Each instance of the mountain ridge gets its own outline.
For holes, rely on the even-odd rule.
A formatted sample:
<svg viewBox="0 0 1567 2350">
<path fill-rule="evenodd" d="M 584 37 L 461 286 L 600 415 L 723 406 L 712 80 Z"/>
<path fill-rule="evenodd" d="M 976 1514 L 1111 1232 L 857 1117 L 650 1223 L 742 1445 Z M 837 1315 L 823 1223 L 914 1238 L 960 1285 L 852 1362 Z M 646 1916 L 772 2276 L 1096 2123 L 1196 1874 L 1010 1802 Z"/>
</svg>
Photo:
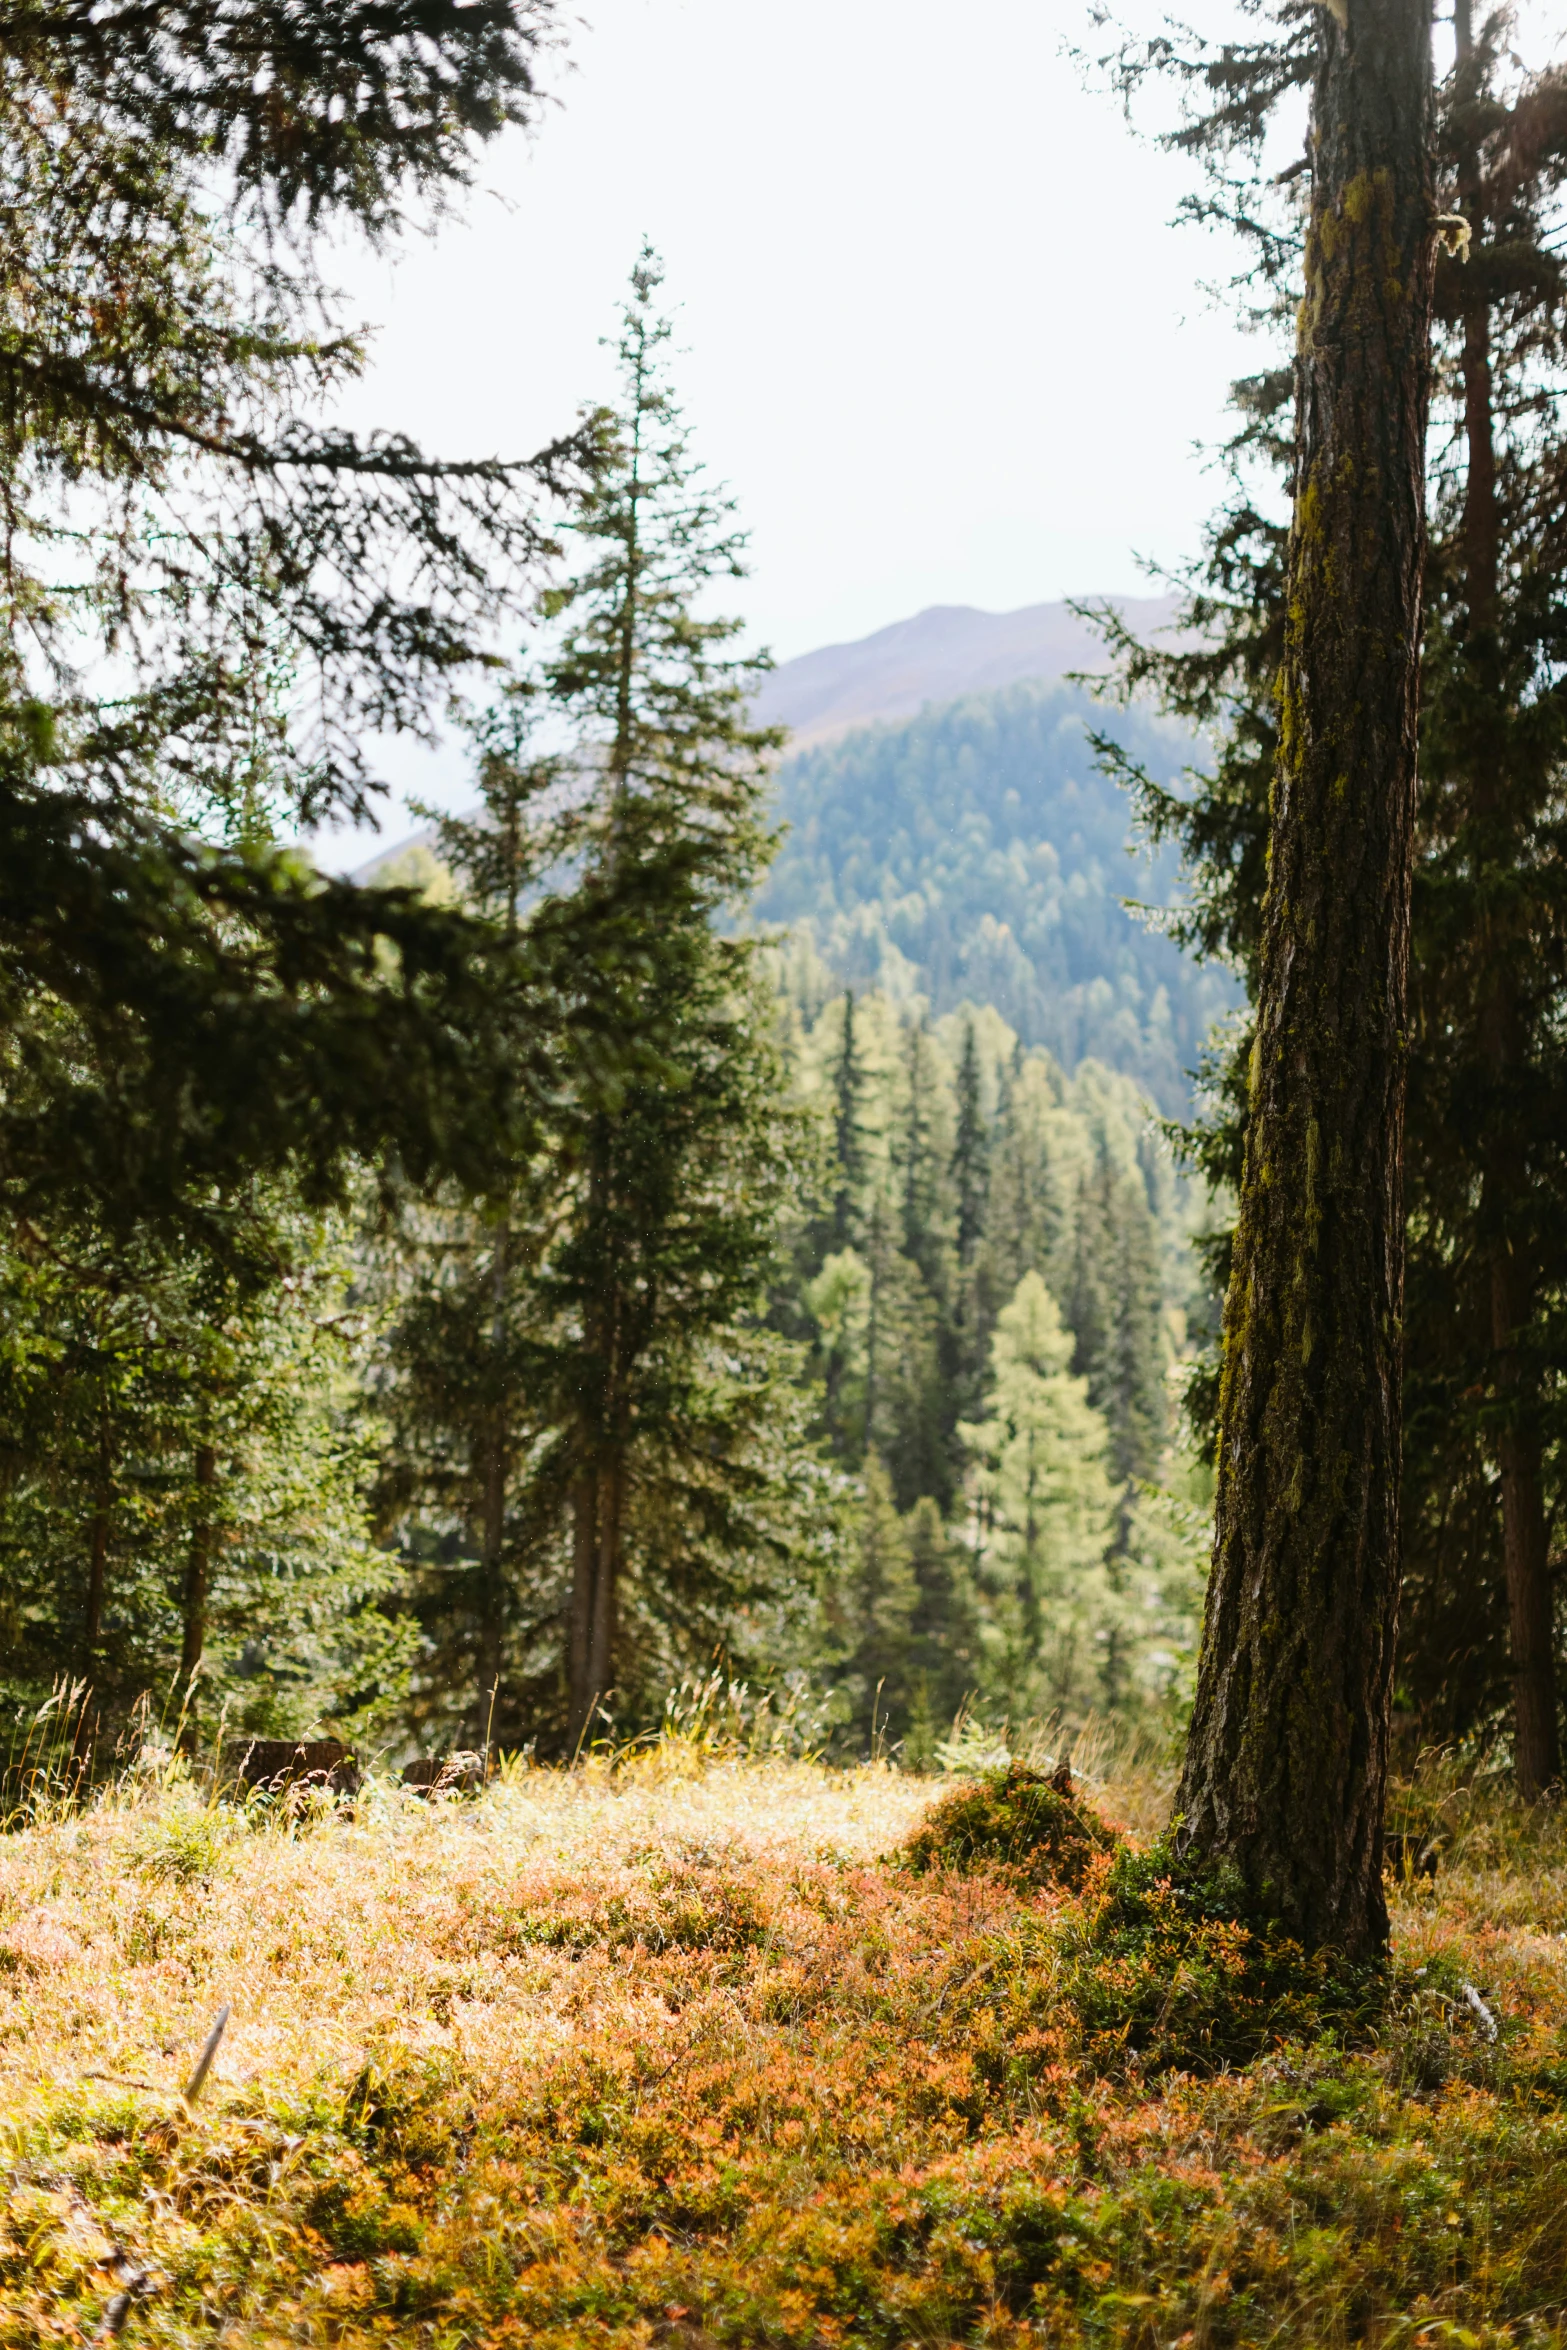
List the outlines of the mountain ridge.
<svg viewBox="0 0 1567 2350">
<path fill-rule="evenodd" d="M 833 740 L 861 726 L 912 717 L 924 708 L 1026 681 L 1052 679 L 1108 666 L 1102 639 L 1068 602 L 1057 600 L 997 613 L 966 605 L 934 605 L 859 639 L 820 647 L 780 663 L 764 680 L 752 705 L 758 723 L 789 727 L 788 755 Z M 1084 604 L 1109 603 L 1143 636 L 1170 628 L 1177 599 L 1169 596 L 1083 598 Z"/>
</svg>

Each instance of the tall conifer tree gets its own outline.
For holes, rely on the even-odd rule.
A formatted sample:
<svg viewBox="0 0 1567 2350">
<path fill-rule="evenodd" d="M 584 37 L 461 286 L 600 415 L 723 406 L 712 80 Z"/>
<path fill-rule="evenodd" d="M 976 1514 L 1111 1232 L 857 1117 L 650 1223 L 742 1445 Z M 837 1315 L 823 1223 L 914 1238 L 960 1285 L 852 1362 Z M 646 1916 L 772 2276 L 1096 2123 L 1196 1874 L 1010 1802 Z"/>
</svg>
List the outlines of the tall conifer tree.
<svg viewBox="0 0 1567 2350">
<path fill-rule="evenodd" d="M 1567 82 L 1558 70 L 1530 76 L 1507 58 L 1511 20 L 1497 11 L 1476 34 L 1469 0 L 1457 0 L 1455 69 L 1441 114 L 1444 193 L 1471 237 L 1466 257 L 1440 256 L 1436 304 L 1450 369 L 1450 454 L 1434 475 L 1433 614 L 1425 654 L 1421 851 L 1416 870 L 1409 1145 L 1412 1407 L 1409 1635 L 1451 1652 L 1459 1685 L 1474 1679 L 1463 1652 L 1484 1654 L 1483 1606 L 1499 1563 L 1510 1667 L 1514 1760 L 1521 1790 L 1535 1798 L 1560 1778 L 1562 1752 L 1549 1527 L 1567 1421 L 1561 1329 L 1567 1272 L 1559 1203 L 1567 1171 L 1567 1083 L 1559 1028 L 1567 978 L 1567 830 L 1561 809 L 1567 723 L 1557 673 L 1567 635 L 1560 517 L 1567 453 L 1553 403 L 1536 389 L 1567 357 L 1567 306 L 1554 239 L 1567 172 Z M 1497 1497 L 1476 1525 L 1476 1470 L 1493 1460 Z M 1431 1690 L 1431 1660 L 1422 1658 L 1414 1678 Z"/>
<path fill-rule="evenodd" d="M 1563 304 L 1550 227 L 1561 187 L 1559 77 L 1528 72 L 1507 51 L 1510 17 L 1500 9 L 1479 26 L 1463 4 L 1455 11 L 1456 69 L 1442 96 L 1435 145 L 1447 222 L 1436 262 L 1438 464 L 1433 477 L 1419 812 L 1412 909 L 1406 1179 L 1409 1210 L 1400 1683 L 1429 1737 L 1463 1736 L 1510 1712 L 1519 1781 L 1532 1792 L 1551 1780 L 1559 1757 L 1555 1643 L 1541 1534 L 1560 1482 L 1563 1438 L 1562 1265 L 1557 1240 L 1564 1118 L 1555 1031 L 1565 957 L 1560 897 L 1557 531 L 1563 456 L 1542 382 L 1562 353 Z M 1127 771 L 1153 835 L 1181 843 L 1192 885 L 1176 931 L 1195 949 L 1239 964 L 1256 990 L 1285 605 L 1284 538 L 1245 486 L 1247 459 L 1288 471 L 1290 376 L 1276 369 L 1236 388 L 1243 422 L 1231 450 L 1237 476 L 1186 604 L 1194 641 L 1175 653 L 1122 643 L 1128 685 L 1153 685 L 1171 709 L 1218 736 L 1217 762 L 1192 796 L 1180 800 Z M 1209 1113 L 1187 1144 L 1208 1172 L 1238 1184 L 1245 1133 L 1251 1029 L 1240 1026 L 1215 1061 Z M 1296 33 L 1260 45 L 1247 61 L 1257 117 L 1302 54 Z M 1217 1414 L 1217 1378 L 1193 1387 L 1198 1420 L 1211 1430 Z M 1291 242 L 1260 235 L 1259 258 L 1287 272 Z M 1227 1278 L 1231 1234 L 1215 1232 L 1210 1251 L 1218 1280 Z M 1253 182 L 1241 210 L 1256 233 L 1267 193 Z M 1225 92 L 1233 126 L 1240 77 Z"/>
<path fill-rule="evenodd" d="M 1439 229 L 1431 151 L 1430 16 L 1422 0 L 1337 0 L 1331 8 L 1276 7 L 1261 40 L 1182 60 L 1168 41 L 1123 62 L 1129 76 L 1171 63 L 1208 94 L 1208 113 L 1180 136 L 1215 159 L 1213 212 L 1252 213 L 1232 164 L 1238 150 L 1256 154 L 1279 94 L 1311 80 L 1305 287 L 1297 323 L 1295 469 L 1279 705 L 1238 1218 L 1231 1249 L 1220 1398 L 1216 1540 L 1195 1707 L 1180 1796 L 1184 1840 L 1205 1858 L 1234 1866 L 1251 1900 L 1305 1941 L 1368 1955 L 1386 1942 L 1381 1846 L 1398 1577 L 1403 1211 L 1401 1168 L 1432 272 Z M 1296 240 L 1260 227 L 1265 276 L 1288 283 Z"/>
<path fill-rule="evenodd" d="M 864 1110 L 865 1070 L 857 1036 L 855 993 L 849 988 L 843 999 L 841 1043 L 833 1074 L 833 1137 L 835 1172 L 832 1207 L 833 1245 L 840 1250 L 850 1247 L 861 1235 L 860 1220 L 866 1169 Z"/>
<path fill-rule="evenodd" d="M 644 249 L 619 338 L 621 392 L 610 453 L 575 527 L 587 560 L 555 605 L 564 623 L 550 687 L 577 727 L 589 804 L 581 891 L 610 911 L 612 946 L 585 964 L 574 986 L 599 1033 L 641 1056 L 625 1080 L 583 1089 L 559 1139 L 573 1189 L 564 1231 L 543 1262 L 544 1290 L 567 1334 L 556 1356 L 557 1393 L 569 1408 L 572 1550 L 568 1654 L 572 1738 L 623 1682 L 627 1573 L 659 1578 L 666 1615 L 693 1630 L 742 1593 L 768 1551 L 765 1425 L 780 1409 L 772 1353 L 754 1322 L 790 1177 L 788 1117 L 751 944 L 716 932 L 714 918 L 745 900 L 770 850 L 762 812 L 774 736 L 746 721 L 759 664 L 731 651 L 739 622 L 699 616 L 710 587 L 743 571 L 730 505 L 703 491 L 664 366 L 671 329 L 655 308 L 662 269 Z"/>
</svg>

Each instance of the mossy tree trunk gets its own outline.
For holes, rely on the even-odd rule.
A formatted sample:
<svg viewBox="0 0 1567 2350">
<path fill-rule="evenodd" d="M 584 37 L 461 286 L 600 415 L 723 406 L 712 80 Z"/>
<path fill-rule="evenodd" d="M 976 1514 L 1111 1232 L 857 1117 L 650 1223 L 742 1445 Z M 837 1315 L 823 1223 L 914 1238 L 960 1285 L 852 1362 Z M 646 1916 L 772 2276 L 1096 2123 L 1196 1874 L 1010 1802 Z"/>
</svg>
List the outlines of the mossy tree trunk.
<svg viewBox="0 0 1567 2350">
<path fill-rule="evenodd" d="M 1225 1321 L 1215 1547 L 1193 1720 L 1179 1804 L 1190 1850 L 1239 1871 L 1250 1904 L 1306 1943 L 1365 1957 L 1383 1947 L 1382 1818 L 1398 1580 L 1403 1224 L 1401 1158 L 1409 907 L 1414 813 L 1433 230 L 1428 0 L 1333 0 L 1321 10 L 1311 138 L 1313 181 L 1297 359 L 1297 460 L 1283 676 L 1246 1157 Z"/>
</svg>

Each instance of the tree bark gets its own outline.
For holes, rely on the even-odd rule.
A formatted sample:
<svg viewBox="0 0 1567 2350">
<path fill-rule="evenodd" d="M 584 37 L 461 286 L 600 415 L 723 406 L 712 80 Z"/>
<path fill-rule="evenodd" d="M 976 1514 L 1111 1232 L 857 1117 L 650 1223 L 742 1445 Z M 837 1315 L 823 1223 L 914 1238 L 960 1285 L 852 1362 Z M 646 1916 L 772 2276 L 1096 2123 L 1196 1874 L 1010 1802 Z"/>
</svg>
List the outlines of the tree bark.
<svg viewBox="0 0 1567 2350">
<path fill-rule="evenodd" d="M 97 1476 L 89 1540 L 89 1560 L 84 1613 L 83 1678 L 92 1679 L 101 1633 L 112 1500 L 110 1440 L 106 1424 L 100 1430 Z"/>
<path fill-rule="evenodd" d="M 570 1638 L 570 1735 L 575 1748 L 584 1740 L 595 1709 L 613 1689 L 618 1619 L 618 1585 L 621 1559 L 625 1432 L 622 1302 L 612 1227 L 613 1142 L 606 1119 L 595 1136 L 589 1187 L 590 1230 L 597 1236 L 596 1293 L 587 1301 L 580 1379 L 578 1459 L 573 1508 L 574 1567 Z"/>
<path fill-rule="evenodd" d="M 182 1713 L 180 1744 L 188 1752 L 194 1749 L 196 1732 L 195 1681 L 204 1651 L 214 1532 L 210 1502 L 217 1475 L 217 1450 L 210 1443 L 197 1446 L 194 1463 L 197 1500 L 183 1594 L 182 1648 L 179 1673 Z"/>
<path fill-rule="evenodd" d="M 583 1740 L 599 1692 L 589 1678 L 598 1551 L 598 1484 L 594 1462 L 590 1457 L 579 1466 L 572 1493 L 573 1553 L 573 1579 L 569 1633 L 569 1696 L 568 1733 L 574 1748 Z"/>
<path fill-rule="evenodd" d="M 1503 1411 L 1498 1457 L 1514 1700 L 1514 1766 L 1520 1793 L 1534 1801 L 1561 1778 L 1561 1762 L 1547 1512 L 1538 1416 L 1538 1380 L 1517 1342 L 1534 1318 L 1535 1284 L 1512 1246 L 1520 1177 L 1527 1178 L 1514 1153 L 1494 1153 L 1484 1171 L 1481 1221 L 1491 1240 L 1485 1272 L 1494 1389 Z M 1469 636 L 1467 652 L 1474 685 L 1502 718 L 1501 601 L 1501 520 L 1495 447 L 1495 402 L 1490 299 L 1482 276 L 1462 322 L 1466 476 L 1461 541 Z M 1514 967 L 1519 944 L 1506 939 L 1492 955 L 1480 1035 L 1490 1080 L 1503 1096 L 1527 1053 Z M 1516 830 L 1508 820 L 1506 774 L 1498 772 L 1496 746 L 1505 736 L 1499 722 L 1492 739 L 1475 729 L 1471 806 L 1478 821 L 1503 833 L 1508 855 L 1517 853 Z M 1459 200 L 1478 242 L 1491 230 L 1478 155 L 1472 149 L 1459 158 Z M 1474 56 L 1469 0 L 1456 0 L 1456 61 L 1461 72 Z"/>
<path fill-rule="evenodd" d="M 492 1302 L 491 1356 L 498 1386 L 483 1426 L 484 1461 L 482 1474 L 480 1548 L 481 1574 L 477 1676 L 478 1717 L 487 1745 L 503 1659 L 505 1618 L 504 1555 L 509 1456 L 510 1420 L 503 1388 L 506 1335 L 505 1303 L 508 1268 L 509 1218 L 503 1217 L 496 1230 L 491 1268 Z"/>
<path fill-rule="evenodd" d="M 1515 1738 L 1514 1769 L 1521 1794 L 1534 1801 L 1560 1780 L 1561 1766 L 1554 1645 L 1554 1628 L 1541 1443 L 1528 1392 L 1531 1383 L 1517 1362 L 1516 1337 L 1529 1320 L 1530 1302 L 1504 1250 L 1491 1266 L 1492 1333 L 1499 1391 L 1512 1408 L 1498 1443 L 1502 1496 L 1504 1553 L 1514 1694 Z"/>
<path fill-rule="evenodd" d="M 590 1634 L 588 1679 L 594 1699 L 601 1701 L 614 1689 L 621 1557 L 623 1466 L 622 1447 L 612 1444 L 601 1464 L 598 1503 L 597 1552 Z"/>
<path fill-rule="evenodd" d="M 1297 360 L 1297 464 L 1281 706 L 1245 1165 L 1225 1319 L 1215 1545 L 1191 1733 L 1179 1799 L 1184 1848 L 1237 1871 L 1250 1906 L 1305 1943 L 1365 1958 L 1385 1947 L 1382 1824 L 1398 1581 L 1403 1220 L 1401 1159 L 1433 236 L 1428 0 L 1336 0 L 1320 10 L 1312 127 L 1313 187 Z"/>
</svg>

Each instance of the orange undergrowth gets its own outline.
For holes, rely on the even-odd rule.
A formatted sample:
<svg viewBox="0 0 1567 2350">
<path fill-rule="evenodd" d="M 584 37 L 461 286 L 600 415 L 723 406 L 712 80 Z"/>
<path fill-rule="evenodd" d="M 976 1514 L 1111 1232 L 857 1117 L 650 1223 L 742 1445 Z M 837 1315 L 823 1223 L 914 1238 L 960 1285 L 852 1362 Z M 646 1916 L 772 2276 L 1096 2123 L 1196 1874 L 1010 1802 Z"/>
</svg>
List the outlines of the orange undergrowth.
<svg viewBox="0 0 1567 2350">
<path fill-rule="evenodd" d="M 1373 2026 L 1312 2029 L 1308 2005 L 1244 2067 L 1167 2068 L 1179 2005 L 1245 1995 L 1209 1945 L 1105 1940 L 1115 1856 L 1099 1855 L 1078 1894 L 888 1866 L 935 1791 L 891 1774 L 735 1763 L 686 1780 L 534 1773 L 471 1804 L 426 1808 L 374 1789 L 354 1816 L 250 1823 L 175 1788 L 0 1843 L 0 2114 L 6 2130 L 0 2229 L 0 2345 L 88 2341 L 126 2289 L 125 2341 L 158 2344 L 670 2345 L 675 2350 L 763 2345 L 1524 2343 L 1567 2341 L 1567 1860 L 1553 1822 L 1501 1859 L 1487 1847 L 1399 1901 L 1396 1983 Z M 220 2000 L 235 2012 L 203 2101 L 184 2113 L 177 2088 Z M 1169 1986 L 1162 2041 L 1144 2031 L 1155 1974 Z"/>
</svg>

